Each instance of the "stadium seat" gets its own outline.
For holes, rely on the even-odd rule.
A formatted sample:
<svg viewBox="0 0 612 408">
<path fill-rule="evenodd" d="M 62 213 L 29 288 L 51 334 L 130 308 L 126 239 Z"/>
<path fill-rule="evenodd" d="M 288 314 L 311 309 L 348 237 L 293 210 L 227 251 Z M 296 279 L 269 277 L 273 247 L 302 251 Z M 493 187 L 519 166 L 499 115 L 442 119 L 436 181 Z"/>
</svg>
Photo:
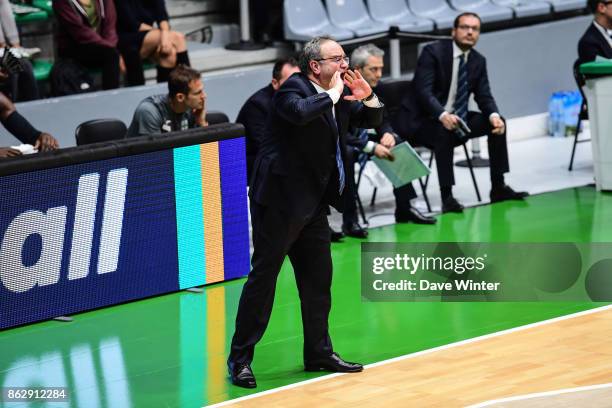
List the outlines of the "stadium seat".
<svg viewBox="0 0 612 408">
<path fill-rule="evenodd" d="M 330 22 L 324 7 L 320 1 L 284 0 L 283 8 L 284 16 L 284 34 L 286 39 L 292 41 L 307 41 L 316 36 L 327 35 L 332 37 L 337 40 L 345 40 L 355 37 L 352 31 L 334 26 Z"/>
<path fill-rule="evenodd" d="M 434 30 L 434 26 L 433 21 L 427 18 L 420 18 L 411 13 L 404 0 L 366 0 L 371 15 L 373 20 L 382 22 L 390 26 L 398 26 L 400 30 L 404 31 L 421 32 L 428 32 Z"/>
<path fill-rule="evenodd" d="M 586 8 L 587 4 L 587 0 L 545 0 L 552 5 L 554 12 L 561 12 L 579 10 Z"/>
<path fill-rule="evenodd" d="M 75 134 L 76 142 L 78 146 L 94 143 L 116 140 L 125 138 L 127 127 L 121 120 L 115 119 L 94 119 L 81 123 L 76 129 Z"/>
<path fill-rule="evenodd" d="M 53 66 L 53 62 L 49 60 L 43 59 L 35 59 L 31 61 L 34 74 L 36 81 L 44 81 L 48 79 Z"/>
<path fill-rule="evenodd" d="M 382 32 L 387 31 L 390 25 L 383 22 L 376 22 L 371 19 L 362 0 L 325 0 L 325 2 L 331 23 L 339 27 L 353 31 L 356 37 L 361 37 Z"/>
<path fill-rule="evenodd" d="M 416 16 L 433 20 L 437 30 L 444 30 L 452 28 L 454 19 L 460 13 L 450 8 L 446 0 L 407 0 L 408 7 Z"/>
<path fill-rule="evenodd" d="M 218 111 L 210 111 L 206 113 L 206 120 L 208 121 L 209 125 L 221 124 L 222 123 L 227 123 L 229 122 L 229 118 L 225 113 Z"/>
<path fill-rule="evenodd" d="M 496 4 L 503 6 L 510 7 L 514 12 L 516 18 L 522 18 L 540 16 L 546 15 L 551 13 L 551 5 L 544 1 L 522 0 L 491 0 Z"/>
<path fill-rule="evenodd" d="M 449 4 L 458 11 L 465 12 L 473 12 L 479 15 L 483 23 L 490 23 L 511 20 L 515 17 L 512 9 L 507 7 L 502 6 L 491 3 L 487 0 L 449 0 Z"/>
</svg>

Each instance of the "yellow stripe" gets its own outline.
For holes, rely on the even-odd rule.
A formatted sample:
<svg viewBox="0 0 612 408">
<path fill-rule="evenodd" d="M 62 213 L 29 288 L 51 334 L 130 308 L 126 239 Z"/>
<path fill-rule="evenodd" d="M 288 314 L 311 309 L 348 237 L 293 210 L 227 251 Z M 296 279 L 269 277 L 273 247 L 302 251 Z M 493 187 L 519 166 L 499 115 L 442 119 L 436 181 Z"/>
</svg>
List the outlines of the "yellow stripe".
<svg viewBox="0 0 612 408">
<path fill-rule="evenodd" d="M 206 258 L 206 283 L 210 283 L 222 281 L 224 277 L 223 237 L 222 220 L 221 185 L 219 159 L 219 149 L 218 142 L 213 142 L 200 145 L 201 152 L 202 180 L 202 193 L 204 224 L 204 242 Z"/>
<path fill-rule="evenodd" d="M 227 392 L 227 379 L 226 352 L 225 348 L 226 344 L 225 309 L 225 287 L 209 288 L 206 292 L 206 317 L 207 327 L 206 331 L 207 341 L 206 349 L 207 363 L 206 371 L 208 384 L 205 388 L 208 394 L 206 399 L 210 401 L 213 397 Z"/>
</svg>

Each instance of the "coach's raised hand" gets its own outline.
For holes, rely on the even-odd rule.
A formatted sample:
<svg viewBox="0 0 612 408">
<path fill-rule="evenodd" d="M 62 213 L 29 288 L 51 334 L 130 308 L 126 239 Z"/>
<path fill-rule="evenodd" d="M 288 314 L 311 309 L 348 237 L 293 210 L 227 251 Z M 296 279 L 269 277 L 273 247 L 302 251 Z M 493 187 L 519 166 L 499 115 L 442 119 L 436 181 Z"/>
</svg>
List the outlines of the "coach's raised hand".
<svg viewBox="0 0 612 408">
<path fill-rule="evenodd" d="M 343 98 L 346 100 L 362 100 L 368 97 L 372 94 L 372 90 L 370 86 L 367 81 L 363 79 L 362 75 L 357 71 L 347 70 L 344 76 L 344 83 L 351 91 L 352 95 L 348 95 Z"/>
</svg>

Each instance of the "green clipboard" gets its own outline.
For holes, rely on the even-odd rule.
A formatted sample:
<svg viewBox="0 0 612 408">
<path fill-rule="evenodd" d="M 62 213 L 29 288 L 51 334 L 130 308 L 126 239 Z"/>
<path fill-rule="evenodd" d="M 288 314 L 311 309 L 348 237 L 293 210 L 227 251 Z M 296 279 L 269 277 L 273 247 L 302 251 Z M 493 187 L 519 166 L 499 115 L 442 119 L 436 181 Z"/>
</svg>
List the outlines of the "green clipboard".
<svg viewBox="0 0 612 408">
<path fill-rule="evenodd" d="M 391 151 L 394 156 L 394 161 L 382 159 L 372 156 L 372 160 L 389 180 L 396 189 L 409 183 L 414 180 L 428 175 L 431 171 L 428 166 L 424 163 L 419 155 L 406 141 L 392 148 Z"/>
</svg>

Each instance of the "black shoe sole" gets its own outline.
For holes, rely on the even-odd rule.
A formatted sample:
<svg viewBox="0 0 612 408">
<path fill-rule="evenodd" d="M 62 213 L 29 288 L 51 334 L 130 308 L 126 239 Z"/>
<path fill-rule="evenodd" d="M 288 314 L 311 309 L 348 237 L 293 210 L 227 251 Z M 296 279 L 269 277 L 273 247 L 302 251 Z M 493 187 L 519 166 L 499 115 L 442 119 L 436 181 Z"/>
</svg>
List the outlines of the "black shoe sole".
<svg viewBox="0 0 612 408">
<path fill-rule="evenodd" d="M 358 368 L 360 369 L 344 370 L 339 370 L 318 366 L 305 366 L 304 371 L 309 372 L 314 372 L 327 371 L 331 372 L 348 373 L 354 373 L 361 372 L 363 371 L 363 367 Z"/>
</svg>

